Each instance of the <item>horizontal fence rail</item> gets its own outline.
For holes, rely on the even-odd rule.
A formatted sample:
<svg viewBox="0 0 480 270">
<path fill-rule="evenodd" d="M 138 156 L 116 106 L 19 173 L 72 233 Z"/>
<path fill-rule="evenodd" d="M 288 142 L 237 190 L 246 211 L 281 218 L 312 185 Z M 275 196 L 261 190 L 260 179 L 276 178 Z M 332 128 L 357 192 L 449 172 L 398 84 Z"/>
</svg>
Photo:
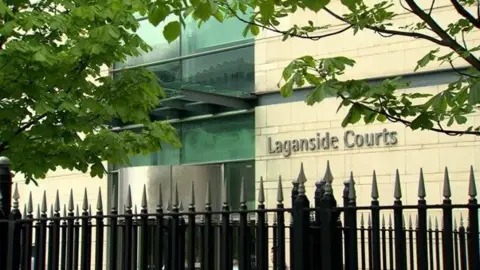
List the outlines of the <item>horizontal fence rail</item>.
<svg viewBox="0 0 480 270">
<path fill-rule="evenodd" d="M 8 215 L 0 210 L 0 269 L 68 270 L 113 269 L 124 270 L 137 269 L 178 270 L 195 269 L 210 270 L 219 269 L 264 270 L 268 269 L 283 270 L 355 270 L 359 269 L 388 270 L 480 270 L 479 230 L 477 194 L 474 174 L 471 168 L 467 203 L 460 205 L 452 204 L 449 174 L 447 168 L 444 175 L 443 204 L 427 205 L 425 183 L 422 170 L 419 175 L 418 201 L 416 205 L 403 205 L 400 177 L 397 170 L 395 179 L 393 204 L 380 206 L 377 179 L 374 171 L 372 178 L 371 203 L 367 206 L 357 206 L 355 184 L 353 174 L 344 182 L 342 206 L 338 206 L 332 190 L 333 176 L 328 162 L 324 177 L 316 183 L 312 203 L 306 195 L 303 164 L 291 191 L 291 208 L 285 207 L 282 181 L 279 177 L 275 208 L 265 208 L 264 182 L 260 179 L 256 209 L 248 209 L 243 182 L 240 191 L 240 209 L 230 209 L 225 184 L 222 189 L 223 205 L 221 211 L 212 211 L 209 185 L 204 209 L 195 209 L 195 188 L 192 182 L 190 203 L 186 208 L 179 199 L 177 186 L 168 205 L 164 207 L 161 195 L 156 209 L 147 209 L 147 192 L 144 186 L 140 207 L 132 205 L 132 193 L 128 190 L 124 214 L 119 215 L 117 201 L 112 199 L 112 207 L 104 210 L 101 190 L 98 195 L 96 208 L 93 213 L 85 191 L 82 206 L 75 205 L 72 191 L 68 204 L 61 207 L 58 191 L 53 205 L 48 206 L 45 192 L 40 205 L 34 210 L 31 193 L 24 210 L 20 212 L 18 188 L 14 188 L 12 209 Z M 162 195 L 162 186 L 157 191 Z"/>
</svg>

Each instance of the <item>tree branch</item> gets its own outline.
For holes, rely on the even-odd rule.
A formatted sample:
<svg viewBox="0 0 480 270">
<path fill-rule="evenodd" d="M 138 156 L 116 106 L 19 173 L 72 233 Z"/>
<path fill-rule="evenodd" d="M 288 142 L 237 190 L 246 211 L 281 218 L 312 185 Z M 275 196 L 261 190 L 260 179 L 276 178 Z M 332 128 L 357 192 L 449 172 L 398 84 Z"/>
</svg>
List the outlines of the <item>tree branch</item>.
<svg viewBox="0 0 480 270">
<path fill-rule="evenodd" d="M 405 32 L 396 30 L 392 30 L 381 28 L 379 27 L 366 25 L 365 28 L 381 33 L 386 34 L 402 36 L 410 37 L 415 38 L 425 39 L 442 46 L 446 46 L 447 44 L 443 41 L 427 35 L 421 33 L 413 32 Z M 323 9 L 332 16 L 339 20 L 351 25 L 352 25 L 352 22 L 351 22 L 339 15 L 335 13 L 326 7 Z"/>
<path fill-rule="evenodd" d="M 435 32 L 442 40 L 444 44 L 442 45 L 449 47 L 472 66 L 478 70 L 480 70 L 480 61 L 465 48 L 463 47 L 457 42 L 440 26 L 437 23 L 432 17 L 423 11 L 415 2 L 415 0 L 405 0 L 412 10 L 414 14 L 415 14 L 426 23 L 429 25 L 433 32 Z"/>
<path fill-rule="evenodd" d="M 337 95 L 343 100 L 347 100 L 351 103 L 355 105 L 359 106 L 369 111 L 386 116 L 389 121 L 394 122 L 399 122 L 403 124 L 408 127 L 411 127 L 412 123 L 412 122 L 399 117 L 390 115 L 386 111 L 382 110 L 377 110 L 369 107 L 359 102 L 353 101 L 340 94 Z M 465 135 L 475 135 L 479 136 L 480 135 L 480 131 L 467 131 L 451 130 L 443 129 L 443 128 L 439 123 L 439 128 L 431 127 L 433 128 L 425 128 L 425 129 L 441 133 L 443 133 L 450 136 Z"/>
<path fill-rule="evenodd" d="M 474 18 L 457 0 L 450 0 L 450 1 L 455 8 L 457 12 L 461 15 L 476 27 L 479 28 L 480 28 L 480 22 L 479 20 Z"/>
</svg>

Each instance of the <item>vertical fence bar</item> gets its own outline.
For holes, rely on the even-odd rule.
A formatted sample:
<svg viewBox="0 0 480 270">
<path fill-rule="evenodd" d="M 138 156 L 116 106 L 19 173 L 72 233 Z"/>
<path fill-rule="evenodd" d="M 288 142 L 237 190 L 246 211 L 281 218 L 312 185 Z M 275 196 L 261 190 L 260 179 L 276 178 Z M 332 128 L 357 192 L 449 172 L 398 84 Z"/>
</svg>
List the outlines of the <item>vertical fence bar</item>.
<svg viewBox="0 0 480 270">
<path fill-rule="evenodd" d="M 277 267 L 278 270 L 286 270 L 286 266 L 285 237 L 285 216 L 283 200 L 284 200 L 283 191 L 282 180 L 279 176 L 277 191 L 277 213 L 276 211 L 277 219 L 277 225 L 276 229 L 277 243 L 276 251 Z"/>
<path fill-rule="evenodd" d="M 429 264 L 430 270 L 434 270 L 434 249 L 433 242 L 434 238 L 434 233 L 431 220 L 431 217 L 429 217 L 428 223 L 428 227 L 427 231 L 428 235 L 427 242 L 428 242 Z"/>
<path fill-rule="evenodd" d="M 298 176 L 297 181 L 299 183 L 298 190 L 298 194 L 296 199 L 292 207 L 292 212 L 294 220 L 293 229 L 293 234 L 292 238 L 295 239 L 295 246 L 296 250 L 294 252 L 293 262 L 295 269 L 299 269 L 308 270 L 310 269 L 310 259 L 309 261 L 310 252 L 308 249 L 310 246 L 309 230 L 310 224 L 310 215 L 308 209 L 310 204 L 308 199 L 305 193 L 305 186 L 306 178 L 304 173 L 303 162 L 301 165 L 300 172 Z"/>
<path fill-rule="evenodd" d="M 315 248 L 315 250 L 312 250 L 313 256 L 312 265 L 321 265 L 322 258 L 321 243 L 321 223 L 322 225 L 321 216 L 321 203 L 324 192 L 325 181 L 323 178 L 315 183 L 316 187 L 314 194 L 315 216 L 315 220 L 314 222 L 315 228 L 313 231 L 313 245 Z"/>
<path fill-rule="evenodd" d="M 368 218 L 367 232 L 368 238 L 368 243 L 367 248 L 368 246 L 368 252 L 369 256 L 368 259 L 368 263 L 369 269 L 373 269 L 373 238 L 371 217 L 371 213 L 369 213 Z"/>
<path fill-rule="evenodd" d="M 54 215 L 53 210 L 53 205 L 51 205 L 50 210 L 50 218 L 53 218 L 48 222 L 47 227 L 48 244 L 47 251 L 47 269 L 50 270 L 52 269 L 53 263 L 53 244 L 54 240 L 53 229 L 53 224 L 54 218 L 53 220 Z"/>
<path fill-rule="evenodd" d="M 117 216 L 118 212 L 117 210 L 118 202 L 114 192 L 112 192 L 111 206 L 110 213 L 109 223 L 110 235 L 109 243 L 110 249 L 108 261 L 108 265 L 110 270 L 116 270 L 118 266 L 118 260 L 117 262 L 118 254 L 118 220 Z M 115 185 L 112 189 L 114 191 L 115 189 Z"/>
<path fill-rule="evenodd" d="M 206 211 L 205 215 L 204 230 L 204 242 L 205 246 L 204 246 L 202 251 L 204 255 L 205 265 L 205 270 L 214 269 L 214 253 L 212 252 L 214 249 L 214 236 L 212 220 L 212 215 L 210 212 L 212 211 L 211 204 L 211 200 L 210 183 L 211 182 L 207 181 L 206 193 L 205 211 Z"/>
<path fill-rule="evenodd" d="M 49 269 L 54 270 L 58 270 L 59 268 L 60 252 L 60 229 L 61 231 L 60 222 L 60 205 L 59 192 L 57 189 L 56 196 L 54 206 L 54 213 L 53 215 L 54 219 L 52 222 L 52 236 L 53 240 L 51 242 L 52 248 L 51 252 L 52 252 L 51 260 L 49 263 Z"/>
<path fill-rule="evenodd" d="M 291 270 L 296 270 L 298 269 L 295 269 L 295 265 L 293 262 L 293 257 L 294 257 L 293 253 L 296 247 L 295 240 L 292 236 L 293 234 L 293 228 L 294 224 L 293 217 L 293 213 L 292 211 L 290 218 L 290 258 L 291 264 L 290 266 Z M 293 206 L 296 199 L 298 195 L 298 190 L 299 184 L 296 178 L 292 181 L 291 200 L 291 205 Z"/>
<path fill-rule="evenodd" d="M 453 235 L 454 235 L 452 226 L 453 220 L 452 208 L 450 183 L 449 176 L 447 167 L 445 168 L 444 179 L 443 193 L 443 197 L 444 197 L 442 206 L 443 214 L 443 220 L 442 241 L 443 269 L 454 269 L 454 259 L 452 251 L 453 249 Z"/>
<path fill-rule="evenodd" d="M 322 178 L 326 181 L 324 189 L 324 195 L 321 204 L 321 216 L 322 220 L 321 233 L 322 244 L 321 242 L 322 256 L 322 270 L 333 270 L 342 268 L 342 263 L 338 259 L 339 254 L 334 254 L 338 251 L 334 248 L 338 245 L 337 241 L 342 239 L 336 239 L 335 235 L 338 230 L 337 225 L 338 217 L 338 213 L 334 213 L 332 210 L 337 206 L 336 201 L 333 195 L 332 183 L 333 181 L 333 176 L 331 172 L 329 163 L 327 160 L 327 165 L 324 177 Z M 297 270 L 303 269 L 301 268 Z"/>
<path fill-rule="evenodd" d="M 189 206 L 188 225 L 188 269 L 195 269 L 196 255 L 196 248 L 195 250 L 196 242 L 196 217 L 194 213 L 195 213 L 195 188 L 194 183 L 192 180 L 191 195 L 191 201 Z"/>
<path fill-rule="evenodd" d="M 170 236 L 171 245 L 170 250 L 170 254 L 171 266 L 170 270 L 176 270 L 181 268 L 180 263 L 185 263 L 180 261 L 179 249 L 178 244 L 179 246 L 179 236 L 180 232 L 179 229 L 180 225 L 179 220 L 179 202 L 178 189 L 178 185 L 179 184 L 175 185 L 175 189 L 173 197 L 173 204 L 171 221 Z M 206 252 L 213 252 L 211 250 Z"/>
<path fill-rule="evenodd" d="M 73 269 L 77 270 L 79 265 L 80 251 L 80 216 L 79 207 L 77 203 L 76 208 L 75 216 L 74 229 L 74 248 L 73 265 Z"/>
<path fill-rule="evenodd" d="M 345 217 L 349 215 L 347 227 L 349 231 L 348 237 L 349 235 L 348 243 L 349 241 L 348 253 L 346 251 L 345 262 L 349 262 L 349 267 L 351 267 L 346 269 L 354 270 L 358 270 L 358 252 L 357 221 L 356 198 L 355 182 L 353 177 L 353 173 L 351 173 L 349 183 L 348 201 L 349 199 L 348 205 L 349 209 L 347 214 Z M 345 248 L 347 251 L 347 246 Z"/>
<path fill-rule="evenodd" d="M 466 232 L 463 221 L 463 216 L 461 216 L 460 219 L 460 226 L 458 234 L 459 234 L 459 241 L 460 269 L 463 270 L 467 270 L 467 260 L 466 241 L 466 236 L 465 238 Z"/>
<path fill-rule="evenodd" d="M 128 270 L 132 269 L 132 247 L 133 231 L 132 233 L 133 227 L 132 202 L 131 192 L 131 188 L 129 185 L 127 192 L 127 201 L 125 207 L 125 217 L 123 235 L 123 269 Z"/>
<path fill-rule="evenodd" d="M 383 214 L 382 213 L 382 218 L 381 237 L 381 242 L 382 260 L 382 269 L 387 269 L 387 244 L 386 237 L 387 239 L 386 231 L 387 233 L 386 227 L 385 218 Z"/>
<path fill-rule="evenodd" d="M 458 228 L 457 223 L 455 218 L 454 221 L 453 233 L 454 251 L 454 257 L 455 269 L 458 270 L 460 269 L 459 265 L 459 239 L 458 241 L 459 236 L 457 228 Z"/>
<path fill-rule="evenodd" d="M 381 270 L 381 257 L 380 250 L 381 252 L 380 239 L 380 212 L 378 198 L 379 198 L 378 193 L 378 189 L 376 176 L 376 172 L 374 170 L 373 175 L 372 190 L 371 195 L 372 199 L 371 204 L 372 228 L 372 239 L 371 237 L 372 245 L 372 254 L 371 252 L 373 266 L 372 269 L 375 270 Z"/>
<path fill-rule="evenodd" d="M 478 203 L 476 197 L 477 193 L 474 174 L 472 165 L 470 168 L 469 189 L 468 214 L 468 219 L 470 231 L 468 235 L 468 254 L 469 259 L 468 261 L 469 265 L 469 269 L 480 269 L 480 263 L 479 259 L 480 255 L 479 238 L 479 224 L 478 217 L 479 219 L 478 210 L 479 210 Z"/>
<path fill-rule="evenodd" d="M 231 258 L 232 252 L 231 233 L 230 220 L 230 216 L 229 212 L 230 208 L 228 204 L 227 187 L 226 183 L 227 182 L 223 181 L 222 190 L 222 199 L 223 203 L 221 217 L 221 227 L 220 234 L 221 232 L 220 242 L 221 240 L 220 246 L 221 250 L 220 267 L 221 270 L 228 270 L 232 269 L 232 256 Z"/>
<path fill-rule="evenodd" d="M 352 209 L 349 208 L 349 196 L 350 182 L 353 180 L 350 178 L 348 178 L 344 180 L 344 188 L 342 196 L 343 202 L 343 206 L 344 206 L 346 210 L 344 212 L 344 219 L 345 227 L 343 231 L 345 240 L 344 243 L 344 249 L 342 252 L 344 255 L 346 259 L 344 264 L 346 269 L 350 270 L 351 269 L 350 265 L 352 260 L 350 258 L 352 254 L 350 249 L 351 245 L 351 241 L 350 237 L 352 229 L 350 219 L 352 215 Z"/>
<path fill-rule="evenodd" d="M 418 270 L 428 270 L 428 256 L 427 223 L 427 212 L 425 196 L 426 197 L 424 178 L 423 175 L 423 171 L 421 168 L 420 172 L 420 176 L 418 194 L 418 227 L 416 243 L 417 243 L 417 264 Z"/>
<path fill-rule="evenodd" d="M 394 231 L 392 225 L 392 219 L 390 214 L 389 216 L 388 229 L 388 233 L 389 259 L 389 267 L 390 269 L 394 269 L 395 268 L 394 261 L 394 250 L 393 245 L 394 241 L 393 234 Z"/>
<path fill-rule="evenodd" d="M 264 206 L 265 199 L 263 183 L 263 178 L 260 178 L 260 184 L 258 196 L 258 204 L 257 209 L 260 210 L 257 214 L 256 235 L 256 257 L 257 269 L 268 269 L 268 244 L 266 241 L 266 235 L 265 237 L 266 228 L 265 224 L 267 219 L 265 218 L 266 214 L 263 210 L 265 209 L 265 204 Z M 266 254 L 265 250 L 267 250 L 267 257 Z"/>
<path fill-rule="evenodd" d="M 146 185 L 144 185 L 141 204 L 141 208 L 140 225 L 141 223 L 140 235 L 139 268 L 141 270 L 147 270 L 148 268 L 149 241 L 149 236 L 148 215 Z"/>
<path fill-rule="evenodd" d="M 185 258 L 185 247 L 186 235 L 185 237 L 186 232 L 186 228 L 185 219 L 183 215 L 179 215 L 179 230 L 178 243 L 179 243 L 178 247 L 179 265 L 177 269 L 180 270 L 185 270 L 186 265 Z M 179 208 L 179 212 L 183 212 L 184 210 L 182 201 L 180 201 Z"/>
<path fill-rule="evenodd" d="M 70 193 L 68 208 L 67 225 L 66 232 L 67 230 L 66 237 L 66 250 L 67 250 L 65 258 L 66 258 L 66 270 L 74 270 L 73 265 L 74 243 L 74 213 L 73 194 L 73 190 L 71 190 Z"/>
<path fill-rule="evenodd" d="M 41 270 L 45 269 L 46 262 L 46 258 L 47 236 L 47 211 L 46 192 L 44 191 L 43 195 L 39 225 L 39 236 L 38 240 L 39 240 L 36 244 L 38 252 L 38 256 L 34 259 L 38 261 L 37 267 L 39 267 L 35 270 Z"/>
<path fill-rule="evenodd" d="M 163 207 L 163 193 L 161 183 L 159 186 L 159 196 L 157 204 L 155 224 L 155 256 L 154 254 L 155 262 L 155 269 L 163 269 L 164 261 L 163 247 L 164 247 L 164 230 Z"/>
<path fill-rule="evenodd" d="M 7 255 L 6 270 L 15 270 L 19 269 L 20 265 L 21 243 L 21 225 L 18 221 L 22 216 L 18 208 L 19 206 L 19 198 L 20 198 L 17 185 L 15 187 L 12 198 L 13 199 L 12 208 L 9 214 L 8 232 L 7 245 Z"/>
<path fill-rule="evenodd" d="M 250 260 L 251 260 L 249 249 L 250 241 L 250 237 L 248 225 L 247 214 L 247 207 L 245 193 L 245 185 L 243 178 L 241 183 L 240 198 L 240 210 L 241 210 L 239 218 L 239 270 L 251 270 L 251 264 Z"/>
<path fill-rule="evenodd" d="M 361 256 L 361 268 L 362 270 L 366 270 L 367 268 L 366 252 L 365 245 L 365 239 L 366 241 L 365 235 L 364 216 L 363 212 L 361 215 L 360 226 L 360 242 L 361 248 L 360 252 Z"/>
<path fill-rule="evenodd" d="M 32 263 L 32 251 L 33 229 L 33 209 L 32 194 L 30 191 L 28 202 L 27 204 L 26 217 L 24 224 L 24 235 L 23 233 L 24 239 L 23 238 L 24 246 L 24 255 L 22 264 L 24 268 L 22 269 L 25 270 L 31 270 L 33 266 Z M 0 220 L 1 218 L 1 212 L 0 214 Z M 0 231 L 1 229 L 1 224 L 0 226 Z"/>
<path fill-rule="evenodd" d="M 131 265 L 132 263 L 132 269 L 137 269 L 138 267 L 138 262 L 137 258 L 138 252 L 138 237 L 139 223 L 137 207 L 135 204 L 134 209 L 134 214 L 132 224 L 132 241 L 131 239 L 132 248 L 131 252 L 132 256 L 132 260 Z"/>
<path fill-rule="evenodd" d="M 402 199 L 402 193 L 401 189 L 400 178 L 398 168 L 396 171 L 394 193 L 394 222 L 395 248 L 395 269 L 400 270 L 406 270 L 407 268 L 406 237 L 405 232 L 403 224 L 403 211 L 401 197 Z"/>
<path fill-rule="evenodd" d="M 4 157 L 0 157 L 0 220 L 4 220 L 5 222 L 0 223 L 0 239 L 8 239 L 9 235 L 9 226 L 7 222 L 11 206 L 11 191 L 12 179 L 10 169 L 10 162 L 8 158 Z M 0 245 L 0 269 L 6 269 L 7 265 L 7 252 L 8 245 Z"/>
<path fill-rule="evenodd" d="M 103 258 L 104 252 L 103 248 L 104 244 L 104 225 L 103 208 L 102 195 L 100 187 L 99 190 L 97 200 L 96 224 L 95 249 L 95 270 L 102 270 L 103 268 Z"/>
<path fill-rule="evenodd" d="M 441 266 L 440 249 L 440 233 L 438 224 L 438 220 L 439 219 L 435 218 L 435 252 L 436 262 L 435 262 L 437 267 L 436 268 L 437 270 L 441 270 Z M 452 253 L 452 250 L 451 251 Z"/>
<path fill-rule="evenodd" d="M 83 210 L 81 220 L 81 256 L 80 262 L 82 270 L 89 270 L 90 268 L 90 255 L 91 255 L 89 251 L 90 249 L 91 241 L 89 233 L 89 221 L 88 202 L 87 191 L 85 188 L 84 193 L 82 209 Z"/>
</svg>

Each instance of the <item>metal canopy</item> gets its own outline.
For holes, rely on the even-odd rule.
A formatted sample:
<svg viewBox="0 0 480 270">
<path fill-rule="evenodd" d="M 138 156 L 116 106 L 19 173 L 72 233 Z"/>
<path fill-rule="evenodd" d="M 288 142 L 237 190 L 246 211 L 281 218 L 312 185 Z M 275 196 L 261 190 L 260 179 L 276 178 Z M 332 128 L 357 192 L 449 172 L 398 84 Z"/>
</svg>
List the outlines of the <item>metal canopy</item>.
<svg viewBox="0 0 480 270">
<path fill-rule="evenodd" d="M 220 92 L 216 89 L 212 87 L 196 84 L 183 84 L 178 82 L 166 83 L 160 81 L 168 97 L 161 100 L 157 108 L 150 113 L 152 120 L 182 119 L 181 118 L 219 113 L 230 111 L 250 109 L 255 107 L 257 103 L 257 97 L 251 93 L 239 91 L 224 91 Z"/>
</svg>

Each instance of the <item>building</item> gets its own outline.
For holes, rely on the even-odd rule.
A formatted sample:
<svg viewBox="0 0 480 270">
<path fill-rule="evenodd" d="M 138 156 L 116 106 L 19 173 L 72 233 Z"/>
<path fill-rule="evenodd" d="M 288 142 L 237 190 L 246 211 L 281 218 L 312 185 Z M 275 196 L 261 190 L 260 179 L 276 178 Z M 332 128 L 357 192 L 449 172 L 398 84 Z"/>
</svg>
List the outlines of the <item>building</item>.
<svg viewBox="0 0 480 270">
<path fill-rule="evenodd" d="M 452 183 L 453 201 L 460 203 L 466 200 L 469 166 L 473 166 L 478 173 L 480 166 L 480 139 L 472 136 L 454 137 L 427 131 L 413 131 L 400 124 L 391 123 L 364 125 L 360 124 L 343 129 L 340 124 L 345 111 L 335 113 L 339 100 L 330 99 L 313 106 L 307 106 L 303 101 L 308 89 L 300 89 L 286 100 L 279 95 L 277 85 L 284 67 L 293 59 L 305 55 L 320 57 L 343 55 L 354 58 L 358 64 L 345 75 L 351 78 L 378 81 L 386 77 L 402 75 L 413 81 L 411 87 L 401 91 L 418 91 L 435 94 L 456 75 L 448 66 L 429 65 L 423 72 L 412 74 L 417 61 L 434 47 L 423 41 L 400 37 L 383 38 L 368 31 L 360 32 L 354 37 L 349 33 L 317 41 L 292 38 L 282 42 L 282 36 L 266 31 L 257 36 L 244 38 L 241 34 L 244 26 L 240 21 L 231 20 L 222 24 L 212 20 L 197 29 L 196 24 L 189 20 L 179 40 L 169 44 L 163 40 L 161 33 L 164 24 L 154 28 L 145 20 L 141 20 L 140 35 L 155 49 L 151 52 L 109 70 L 113 74 L 120 69 L 143 65 L 155 72 L 163 83 L 168 97 L 152 114 L 153 119 L 170 121 L 179 131 L 184 148 L 175 149 L 166 145 L 161 151 L 144 156 L 133 157 L 131 166 L 121 168 L 110 164 L 111 175 L 102 179 L 93 179 L 78 172 L 57 171 L 41 182 L 39 187 L 20 185 L 22 198 L 26 199 L 29 191 L 33 191 L 34 201 L 39 201 L 45 189 L 50 203 L 59 188 L 62 203 L 68 203 L 69 189 L 73 189 L 75 201 L 80 204 L 86 187 L 91 204 L 95 206 L 98 187 L 102 189 L 104 199 L 116 196 L 122 206 L 128 185 L 132 184 L 135 203 L 140 203 L 142 185 L 147 183 L 152 208 L 158 195 L 157 184 L 162 181 L 165 205 L 174 186 L 178 183 L 183 203 L 189 203 L 191 182 L 195 182 L 195 190 L 200 198 L 205 192 L 207 179 L 212 184 L 215 208 L 220 206 L 219 188 L 222 181 L 226 181 L 232 206 L 238 206 L 240 183 L 244 178 L 250 207 L 255 205 L 255 191 L 261 176 L 265 181 L 267 207 L 274 207 L 278 176 L 282 176 L 285 192 L 289 192 L 291 182 L 296 176 L 303 161 L 308 180 L 307 185 L 312 193 L 315 181 L 320 180 L 329 159 L 334 175 L 334 191 L 337 197 L 341 196 L 343 181 L 353 171 L 357 185 L 358 204 L 369 203 L 372 172 L 376 170 L 382 204 L 392 200 L 394 173 L 398 169 L 401 179 L 405 203 L 415 203 L 420 166 L 425 173 L 428 201 L 440 203 L 444 168 L 448 166 Z M 337 23 L 321 16 L 303 10 L 281 21 L 281 27 L 297 24 L 305 24 L 310 20 L 319 23 Z M 312 139 L 318 140 L 316 150 L 276 150 L 277 143 L 286 146 Z M 435 13 L 439 21 L 448 23 L 455 11 L 438 4 Z M 469 123 L 480 125 L 480 115 L 471 115 Z M 476 33 L 466 41 L 476 45 L 480 39 Z M 370 140 L 376 133 L 383 138 L 374 143 Z M 401 15 L 398 20 L 413 20 L 409 15 Z M 138 126 L 125 126 L 120 129 L 138 129 Z M 202 208 L 203 199 L 199 198 L 197 207 Z M 20 175 L 15 181 L 22 183 Z"/>
</svg>

